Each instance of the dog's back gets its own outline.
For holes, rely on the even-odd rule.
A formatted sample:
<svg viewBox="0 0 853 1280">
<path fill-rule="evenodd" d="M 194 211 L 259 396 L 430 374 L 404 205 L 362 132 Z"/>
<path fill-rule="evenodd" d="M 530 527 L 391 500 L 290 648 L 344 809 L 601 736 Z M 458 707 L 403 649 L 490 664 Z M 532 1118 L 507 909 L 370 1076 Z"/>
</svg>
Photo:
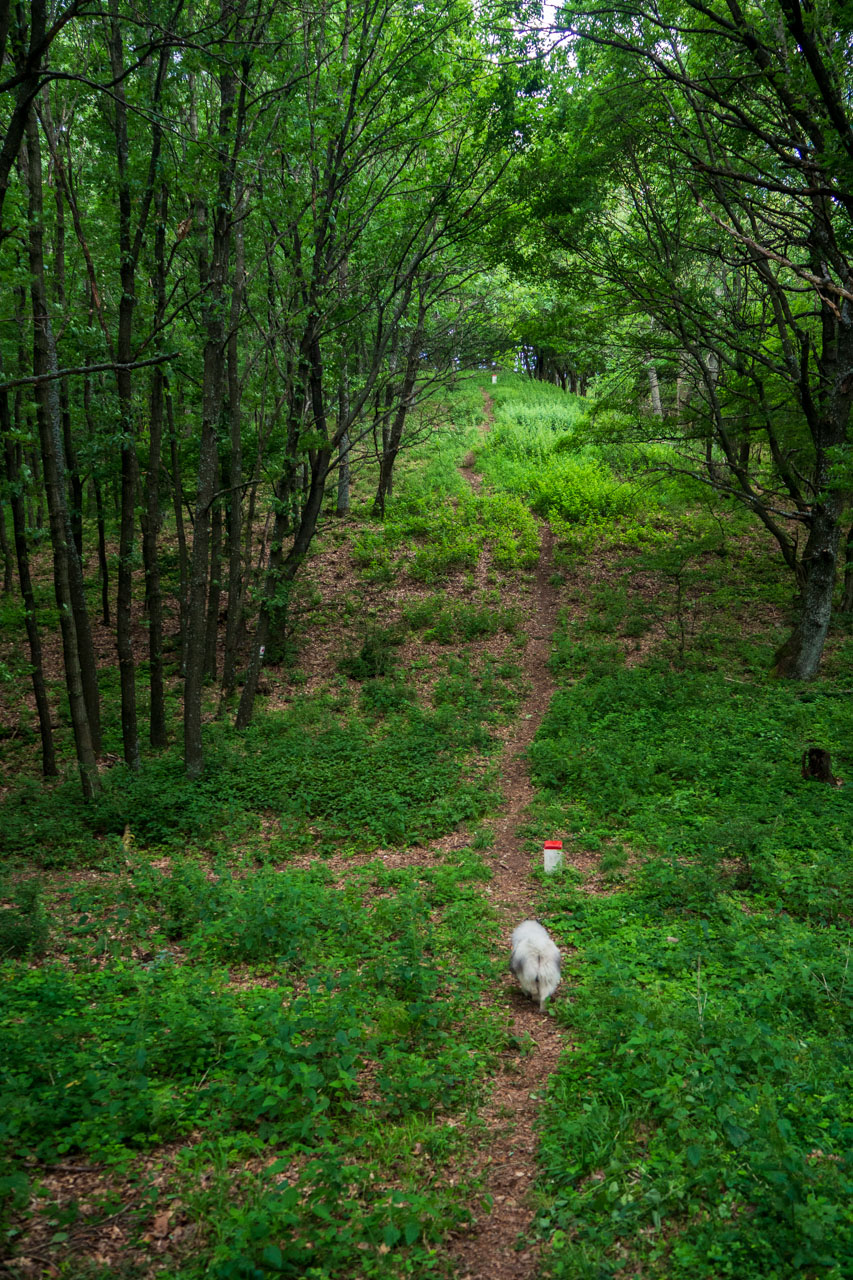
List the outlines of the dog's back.
<svg viewBox="0 0 853 1280">
<path fill-rule="evenodd" d="M 512 951 L 510 967 L 524 992 L 534 999 L 538 999 L 540 1011 L 544 1010 L 545 1001 L 558 987 L 561 974 L 561 963 L 559 950 L 544 928 L 536 920 L 525 920 L 512 933 Z"/>
</svg>

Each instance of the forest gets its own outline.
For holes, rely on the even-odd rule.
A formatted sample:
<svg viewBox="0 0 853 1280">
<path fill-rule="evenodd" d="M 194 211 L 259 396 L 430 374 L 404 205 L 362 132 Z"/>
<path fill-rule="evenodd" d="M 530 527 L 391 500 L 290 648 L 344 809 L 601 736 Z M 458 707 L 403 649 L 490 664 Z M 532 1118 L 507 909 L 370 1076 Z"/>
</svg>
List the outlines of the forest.
<svg viewBox="0 0 853 1280">
<path fill-rule="evenodd" d="M 843 1280 L 853 1274 L 853 745 L 853 7 L 844 0 L 643 0 L 561 7 L 517 0 L 0 0 L 0 1273 L 13 1279 L 602 1280 Z M 510 934 L 535 917 L 561 950 L 561 984 L 540 1010 L 509 972 Z M 558 842 L 562 861 L 546 872 L 542 846 Z"/>
</svg>

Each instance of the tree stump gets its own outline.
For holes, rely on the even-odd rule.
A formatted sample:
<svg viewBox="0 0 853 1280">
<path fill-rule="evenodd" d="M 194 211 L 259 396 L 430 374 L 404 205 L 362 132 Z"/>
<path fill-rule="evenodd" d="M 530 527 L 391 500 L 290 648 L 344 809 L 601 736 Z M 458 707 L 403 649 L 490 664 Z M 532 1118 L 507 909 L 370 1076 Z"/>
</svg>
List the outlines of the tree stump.
<svg viewBox="0 0 853 1280">
<path fill-rule="evenodd" d="M 842 781 L 834 776 L 832 772 L 830 752 L 822 748 L 810 747 L 802 755 L 802 776 L 806 779 L 810 779 L 825 782 L 835 787 L 842 786 Z"/>
</svg>

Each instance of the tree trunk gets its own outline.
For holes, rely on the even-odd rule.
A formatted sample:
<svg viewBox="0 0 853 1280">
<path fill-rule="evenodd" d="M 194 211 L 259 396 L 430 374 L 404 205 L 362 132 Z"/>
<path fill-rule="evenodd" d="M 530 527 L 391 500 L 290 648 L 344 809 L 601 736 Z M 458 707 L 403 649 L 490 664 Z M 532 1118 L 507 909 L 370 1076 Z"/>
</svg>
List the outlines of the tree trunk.
<svg viewBox="0 0 853 1280">
<path fill-rule="evenodd" d="M 838 465 L 832 456 L 842 450 L 849 451 L 849 427 L 853 393 L 853 304 L 846 298 L 839 309 L 822 297 L 820 379 L 814 395 L 808 384 L 808 359 L 801 364 L 800 401 L 815 445 L 815 461 L 811 482 L 816 499 L 812 505 L 809 534 L 798 573 L 801 579 L 800 615 L 791 637 L 775 656 L 774 674 L 795 679 L 811 679 L 817 672 L 830 623 L 841 529 L 840 518 L 849 501 L 849 490 L 842 489 L 832 470 Z M 817 270 L 821 263 L 817 235 L 812 244 L 812 265 Z"/>
<path fill-rule="evenodd" d="M 846 555 L 845 562 L 843 596 L 840 610 L 845 613 L 853 612 L 853 524 L 848 531 L 845 545 Z"/>
<path fill-rule="evenodd" d="M 242 628 L 243 590 L 242 567 L 242 421 L 238 339 L 245 284 L 245 250 L 242 218 L 238 217 L 234 230 L 234 276 L 231 303 L 230 325 L 227 348 L 228 406 L 230 425 L 230 449 L 228 463 L 228 493 L 226 503 L 228 518 L 228 585 L 226 627 L 223 663 L 223 693 L 227 696 L 233 693 L 236 680 L 237 649 Z M 242 210 L 243 192 L 238 182 L 236 198 L 238 211 Z"/>
<path fill-rule="evenodd" d="M 217 674 L 217 647 L 221 591 L 222 511 L 222 504 L 218 500 L 214 503 L 211 528 L 211 546 L 205 641 L 204 672 L 207 678 L 215 681 Z"/>
<path fill-rule="evenodd" d="M 650 400 L 652 412 L 656 417 L 662 419 L 664 415 L 662 405 L 659 382 L 657 371 L 652 361 L 651 353 L 646 352 L 646 360 L 647 370 L 650 392 Z"/>
<path fill-rule="evenodd" d="M 298 441 L 309 395 L 314 413 L 314 429 L 318 435 L 327 438 L 327 427 L 323 403 L 322 366 L 319 342 L 314 331 L 317 317 L 310 317 L 300 350 L 300 359 L 289 408 L 287 425 L 286 468 L 276 484 L 275 521 L 257 627 L 246 677 L 235 720 L 236 729 L 243 729 L 251 722 L 258 682 L 273 622 L 282 623 L 286 617 L 288 592 L 314 536 L 323 500 L 331 455 L 331 447 L 310 451 L 310 481 L 307 499 L 302 507 L 289 552 L 284 557 L 283 544 L 289 526 L 287 498 L 296 486 Z"/>
<path fill-rule="evenodd" d="M 388 441 L 381 460 L 379 480 L 372 513 L 384 518 L 386 498 L 390 497 L 394 465 L 400 448 L 406 418 L 413 401 L 413 394 L 419 366 L 427 304 L 421 293 L 417 322 L 406 355 L 406 366 L 397 409 L 390 429 Z"/>
<path fill-rule="evenodd" d="M 135 513 L 138 468 L 133 414 L 131 373 L 129 368 L 117 368 L 116 379 L 121 427 L 121 503 L 116 612 L 116 632 L 121 694 L 121 717 L 124 760 L 131 769 L 139 770 L 140 762 L 136 701 L 135 663 L 132 645 L 132 610 L 133 564 L 136 522 Z M 121 287 L 119 302 L 116 358 L 121 365 L 129 365 L 133 360 L 132 336 L 135 295 L 136 258 L 131 227 L 132 201 L 128 168 L 130 159 L 124 81 L 123 45 L 115 0 L 111 0 L 109 42 L 111 68 L 115 83 L 113 112 L 118 180 L 119 244 L 119 272 Z"/>
<path fill-rule="evenodd" d="M 349 374 L 344 361 L 338 392 L 338 433 L 340 440 L 339 446 L 336 509 L 336 516 L 342 517 L 350 513 L 350 437 L 345 428 L 350 412 L 349 387 Z"/>
<path fill-rule="evenodd" d="M 159 565 L 158 535 L 161 523 L 160 494 L 160 477 L 164 413 L 164 378 L 162 366 L 157 365 L 153 371 L 151 381 L 147 497 L 143 544 L 149 623 L 149 686 L 150 705 L 149 742 L 157 750 L 167 745 L 164 693 L 162 639 L 163 628 L 161 583 Z M 165 240 L 165 224 L 168 202 L 168 192 L 162 185 L 157 191 L 154 260 L 155 327 L 161 329 L 166 308 Z"/>
<path fill-rule="evenodd" d="M 0 548 L 3 560 L 3 594 L 10 594 L 13 586 L 13 569 L 11 549 L 9 543 L 6 518 L 5 503 L 0 499 Z M 8 402 L 6 411 L 8 415 Z"/>
<path fill-rule="evenodd" d="M 224 333 L 217 306 L 208 304 L 205 309 L 208 330 L 204 353 L 202 422 L 194 514 L 187 615 L 184 703 L 184 764 L 190 778 L 200 777 L 203 771 L 201 725 L 205 648 L 205 609 L 207 598 L 211 510 L 218 471 L 216 425 L 221 405 L 221 361 Z M 201 264 L 203 277 L 207 274 L 206 261 Z M 197 217 L 204 215 L 197 209 Z"/>
<path fill-rule="evenodd" d="M 231 199 L 236 148 L 229 152 L 229 141 L 236 94 L 236 75 L 227 69 L 219 76 L 220 106 L 218 133 L 219 180 L 213 227 L 211 260 L 207 259 L 206 231 L 207 209 L 199 201 L 196 206 L 196 221 L 199 238 L 199 267 L 201 286 L 204 292 L 203 317 L 205 340 L 203 364 L 202 419 L 195 509 L 188 614 L 184 703 L 184 762 L 187 773 L 192 779 L 201 776 L 203 769 L 201 726 L 202 698 L 206 642 L 205 607 L 207 598 L 211 516 L 218 472 L 217 428 L 222 410 L 223 364 L 226 342 L 224 315 L 224 292 L 227 275 L 231 227 Z"/>
<path fill-rule="evenodd" d="M 810 747 L 803 754 L 801 762 L 801 772 L 804 779 L 824 782 L 836 787 L 843 785 L 842 781 L 832 773 L 831 753 L 824 748 Z"/>
<path fill-rule="evenodd" d="M 51 715 L 44 678 L 40 638 L 37 621 L 36 606 L 30 571 L 26 531 L 26 513 L 20 482 L 20 446 L 16 446 L 11 439 L 11 426 L 7 393 L 4 389 L 0 394 L 0 434 L 3 440 L 7 477 L 10 487 L 14 537 L 21 594 L 24 605 L 24 617 L 32 665 L 31 678 L 39 722 L 42 756 L 42 771 L 45 777 L 58 776 L 52 733 Z M 0 360 L 0 376 L 3 364 Z"/>
<path fill-rule="evenodd" d="M 98 554 L 101 595 L 102 623 L 105 627 L 109 627 L 111 622 L 110 609 L 108 561 L 106 550 L 106 538 L 102 491 L 97 476 L 92 476 L 92 482 L 96 507 L 97 532 L 98 536 Z"/>
<path fill-rule="evenodd" d="M 81 563 L 73 533 L 73 526 L 71 542 L 68 551 L 68 575 L 71 607 L 74 615 L 78 656 L 92 744 L 96 757 L 101 748 L 100 725 L 100 706 L 97 668 L 85 595 Z M 44 528 L 43 499 L 46 483 L 39 447 L 28 449 L 27 460 L 34 481 L 26 496 L 27 528 L 40 531 Z M 20 369 L 26 366 L 26 358 L 24 345 L 26 290 L 16 285 L 13 291 L 16 323 L 19 333 L 18 348 Z M 17 438 L 31 435 L 28 411 L 25 419 L 22 394 L 17 392 L 14 399 L 14 425 Z M 67 512 L 67 494 L 65 482 L 64 454 L 61 468 L 63 505 Z M 28 152 L 23 149 L 21 157 L 22 173 L 26 182 Z M 38 128 L 35 129 L 35 141 L 39 171 L 41 167 Z M 43 266 L 43 237 L 38 248 Z M 32 494 L 33 486 L 38 498 L 34 504 Z M 37 202 L 41 211 L 41 190 Z M 59 361 L 53 343 L 54 359 Z M 52 344 L 53 335 L 51 327 L 49 337 Z M 42 286 L 46 288 L 43 275 Z"/>
<path fill-rule="evenodd" d="M 151 384 L 147 500 L 143 533 L 143 550 L 149 629 L 149 742 L 154 749 L 165 747 L 167 740 L 165 714 L 162 641 L 162 595 L 159 565 L 158 537 L 161 519 L 159 485 L 164 407 L 163 376 L 158 366 L 153 372 Z"/>
<path fill-rule="evenodd" d="M 84 798 L 91 799 L 100 789 L 89 703 L 85 693 L 76 612 L 74 606 L 72 583 L 76 554 L 65 492 L 61 414 L 57 379 L 36 383 L 36 401 L 54 564 L 54 579 L 62 639 L 66 678 L 75 744 Z M 21 156 L 28 192 L 28 244 L 33 322 L 33 369 L 36 374 L 55 374 L 59 370 L 47 299 L 44 268 L 42 186 L 40 144 L 35 117 L 31 114 L 26 127 L 26 147 Z"/>
<path fill-rule="evenodd" d="M 810 680 L 817 673 L 831 618 L 840 532 L 838 513 L 834 504 L 816 504 L 812 512 L 811 528 L 801 563 L 802 587 L 800 596 L 799 617 L 791 636 L 775 655 L 774 674 L 783 678 Z"/>
<path fill-rule="evenodd" d="M 350 464 L 349 460 L 350 448 L 350 441 L 349 434 L 345 432 L 340 438 L 338 461 L 338 473 L 336 507 L 336 515 L 342 518 L 350 513 Z"/>
<path fill-rule="evenodd" d="M 243 544 L 242 581 L 247 584 L 254 582 L 253 565 L 253 535 L 257 494 L 257 480 L 256 477 L 248 487 L 248 499 Z M 258 472 L 254 472 L 255 478 Z"/>
<path fill-rule="evenodd" d="M 33 482 L 28 486 L 26 504 L 28 529 L 41 531 L 43 527 L 42 502 L 43 484 L 41 478 L 41 471 L 37 450 L 29 450 L 28 465 Z M 16 434 L 21 433 L 21 415 L 20 411 L 22 396 L 16 393 L 14 418 L 16 425 Z M 37 485 L 38 491 L 38 504 L 34 499 L 33 490 Z M 29 430 L 25 433 L 29 436 Z"/>
<path fill-rule="evenodd" d="M 119 662 L 123 751 L 125 762 L 133 770 L 139 770 L 140 762 L 136 700 L 135 661 L 132 646 L 132 611 L 133 563 L 135 536 L 135 505 L 137 485 L 137 462 L 134 437 L 127 419 L 121 451 L 121 510 L 116 602 L 117 649 Z M 124 371 L 119 371 L 119 381 L 125 381 L 121 376 Z"/>
<path fill-rule="evenodd" d="M 62 379 L 59 388 L 61 416 L 67 475 L 70 492 L 69 514 L 78 557 L 82 560 L 83 554 L 82 519 L 83 489 L 72 438 L 68 383 L 67 379 Z M 58 185 L 55 192 L 56 217 L 54 251 L 53 273 L 56 301 L 63 316 L 66 311 L 65 270 L 65 239 L 64 202 L 61 190 Z"/>
<path fill-rule="evenodd" d="M 343 350 L 338 392 L 338 429 L 337 434 L 339 438 L 336 507 L 336 515 L 341 518 L 350 513 L 350 438 L 347 428 L 350 411 L 350 400 L 348 350 Z M 349 261 L 345 258 L 340 265 L 338 273 L 338 287 L 342 298 L 347 295 L 349 279 Z"/>
<path fill-rule="evenodd" d="M 181 674 L 185 675 L 188 602 L 189 592 L 189 565 L 184 518 L 184 501 L 182 475 L 174 413 L 174 404 L 168 379 L 164 378 L 164 391 L 169 438 L 172 486 L 173 509 L 178 547 L 179 579 L 179 617 L 181 666 Z"/>
<path fill-rule="evenodd" d="M 281 624 L 287 609 L 287 593 L 309 548 L 315 532 L 322 505 L 331 456 L 330 449 L 322 449 L 313 454 L 311 461 L 309 492 L 290 551 L 283 557 L 283 541 L 286 529 L 285 504 L 279 500 L 276 512 L 275 524 L 263 597 L 251 656 L 235 722 L 236 729 L 243 729 L 251 722 L 256 691 L 272 623 Z"/>
</svg>

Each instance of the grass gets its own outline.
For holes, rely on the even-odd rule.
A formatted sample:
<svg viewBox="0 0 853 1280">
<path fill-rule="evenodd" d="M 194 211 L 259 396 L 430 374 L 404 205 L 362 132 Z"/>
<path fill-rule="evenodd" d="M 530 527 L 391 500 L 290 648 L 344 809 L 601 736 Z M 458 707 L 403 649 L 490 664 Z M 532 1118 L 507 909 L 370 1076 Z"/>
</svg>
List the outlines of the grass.
<svg viewBox="0 0 853 1280">
<path fill-rule="evenodd" d="M 496 427 L 478 456 L 483 474 L 548 513 L 558 544 L 559 589 L 572 601 L 554 641 L 552 668 L 559 687 L 530 752 L 537 795 L 526 830 L 532 851 L 545 835 L 562 834 L 571 862 L 566 874 L 542 881 L 540 912 L 564 947 L 566 996 L 555 1009 L 573 1044 L 550 1083 L 543 1121 L 537 1228 L 545 1244 L 542 1274 L 565 1280 L 641 1274 L 662 1279 L 844 1277 L 853 1269 L 853 1085 L 849 1049 L 853 991 L 850 984 L 853 792 L 806 781 L 799 772 L 802 752 L 815 743 L 832 751 L 835 773 L 851 778 L 850 643 L 832 639 L 821 677 L 806 687 L 774 682 L 768 675 L 780 612 L 789 606 L 791 584 L 740 513 L 710 509 L 697 493 L 669 484 L 652 501 L 636 487 L 638 472 L 627 451 L 590 449 L 568 405 L 562 421 L 550 419 L 512 383 L 497 401 Z M 595 862 L 591 880 L 571 866 L 572 850 Z"/>
<path fill-rule="evenodd" d="M 532 568 L 538 560 L 539 540 L 537 525 L 525 503 L 514 494 L 485 492 L 478 495 L 467 489 L 449 502 L 447 491 L 423 490 L 416 493 L 405 487 L 402 492 L 389 506 L 385 521 L 377 527 L 367 529 L 358 536 L 354 546 L 354 560 L 368 582 L 389 582 L 404 569 L 412 580 L 429 585 L 444 582 L 454 571 L 475 569 L 485 548 L 489 548 L 495 564 L 505 572 Z"/>
<path fill-rule="evenodd" d="M 670 876 L 642 877 L 641 887 L 601 899 L 564 888 L 549 895 L 549 916 L 560 922 L 562 935 L 580 948 L 569 1020 L 579 1047 L 564 1058 L 550 1088 L 543 1142 L 543 1201 L 538 1225 L 550 1241 L 549 1274 L 562 1277 L 603 1276 L 638 1271 L 658 1277 L 847 1275 L 853 1255 L 853 1214 L 850 1209 L 851 1080 L 848 1047 L 850 996 L 848 988 L 849 928 L 815 927 L 755 906 L 745 913 L 736 895 L 701 904 L 694 884 L 686 907 L 683 882 L 674 897 Z"/>
<path fill-rule="evenodd" d="M 64 921 L 72 950 L 65 963 L 0 970 L 0 1084 L 7 1209 L 27 1200 L 27 1168 L 78 1154 L 128 1176 L 144 1152 L 167 1143 L 185 1144 L 171 1175 L 171 1194 L 186 1196 L 203 1221 L 200 1258 L 187 1257 L 175 1274 L 183 1277 L 272 1273 L 432 1274 L 437 1266 L 435 1246 L 450 1223 L 467 1220 L 463 1192 L 441 1184 L 425 1190 L 415 1146 L 440 1155 L 460 1146 L 445 1120 L 474 1107 L 505 1034 L 499 1017 L 470 1001 L 492 974 L 489 940 L 495 924 L 480 887 L 489 871 L 470 851 L 429 869 L 388 872 L 382 863 L 367 864 L 338 889 L 324 870 L 261 872 L 237 879 L 224 868 L 211 877 L 191 858 L 162 871 L 139 857 L 110 899 L 103 889 L 78 892 Z M 94 967 L 106 918 L 110 918 L 111 964 Z M 246 1176 L 246 1159 L 263 1155 L 263 1176 Z M 244 966 L 249 980 L 235 985 L 225 964 Z M 223 1213 L 211 1216 L 216 1191 L 228 1201 Z M 405 1259 L 384 1257 L 396 1245 L 405 1246 Z M 91 913 L 100 917 L 97 930 L 86 930 Z M 262 972 L 275 980 L 257 986 Z"/>
<path fill-rule="evenodd" d="M 478 451 L 478 464 L 487 482 L 500 491 L 519 497 L 538 514 L 569 525 L 587 525 L 593 521 L 631 513 L 637 506 L 636 486 L 619 478 L 607 463 L 583 448 L 575 438 L 575 428 L 584 411 L 584 401 L 547 384 L 530 385 L 529 380 L 517 376 L 504 379 L 495 389 L 495 423 Z"/>
<path fill-rule="evenodd" d="M 508 1043 L 506 1011 L 490 999 L 498 927 L 488 898 L 499 728 L 516 714 L 523 687 L 523 612 L 506 594 L 538 562 L 540 517 L 548 517 L 558 545 L 552 585 L 563 605 L 550 662 L 558 688 L 529 753 L 537 792 L 524 833 L 538 854 L 542 836 L 563 836 L 569 868 L 542 883 L 538 910 L 564 950 L 564 981 L 555 1014 L 570 1040 L 544 1102 L 535 1230 L 543 1239 L 543 1274 L 564 1280 L 641 1274 L 666 1280 L 840 1280 L 853 1272 L 850 903 L 853 893 L 850 638 L 834 631 L 822 676 L 807 687 L 772 682 L 766 674 L 790 587 L 744 519 L 672 484 L 647 494 L 631 452 L 588 442 L 580 400 L 503 373 L 491 394 L 496 420 L 485 437 L 477 428 L 483 380 L 462 382 L 442 408 L 451 424 L 404 458 L 384 524 L 360 509 L 330 540 L 350 549 L 358 579 L 342 616 L 347 630 L 319 692 L 291 685 L 288 705 L 267 711 L 241 736 L 220 719 L 206 724 L 205 779 L 188 785 L 174 749 L 146 758 L 140 776 L 109 770 L 102 799 L 83 807 L 75 780 L 16 782 L 3 804 L 4 880 L 0 926 L 0 1229 L 7 1253 L 47 1252 L 66 1276 L 139 1275 L 151 1261 L 153 1223 L 170 1235 L 165 1274 L 177 1279 L 451 1276 L 446 1236 L 466 1223 L 484 1194 L 471 1153 L 483 1136 L 477 1112 Z M 121 1271 L 86 1257 L 87 1232 L 121 1215 Z M 830 749 L 841 789 L 803 780 L 799 760 L 809 744 Z M 56 1168 L 93 1168 L 98 1192 L 68 1191 Z M 118 733 L 115 677 L 104 680 L 108 742 Z M 461 849 L 404 852 L 462 828 Z M 26 672 L 11 654 L 0 671 L 6 698 Z M 457 468 L 470 449 L 484 484 L 474 493 Z"/>
<path fill-rule="evenodd" d="M 188 843 L 223 850 L 258 826 L 263 815 L 275 815 L 280 827 L 276 856 L 312 849 L 322 853 L 340 846 L 367 849 L 390 843 L 407 845 L 441 835 L 463 822 L 479 818 L 495 800 L 488 779 L 466 777 L 466 763 L 472 754 L 492 751 L 491 721 L 510 713 L 518 698 L 518 671 L 514 665 L 486 658 L 482 665 L 446 663 L 430 706 L 421 705 L 414 685 L 391 674 L 390 662 L 375 640 L 348 669 L 366 680 L 359 709 L 344 709 L 329 695 L 297 699 L 289 709 L 261 716 L 247 732 L 238 735 L 225 723 L 211 724 L 206 734 L 205 777 L 196 785 L 186 779 L 180 758 L 174 750 L 148 759 L 138 776 L 119 766 L 105 776 L 103 795 L 88 805 L 81 803 L 73 776 L 49 789 L 35 780 L 21 783 L 5 805 L 3 841 L 5 855 L 24 856 L 43 866 L 77 865 L 117 855 L 126 827 L 145 846 L 183 847 Z"/>
<path fill-rule="evenodd" d="M 491 636 L 503 631 L 510 634 L 517 632 L 519 625 L 518 609 L 501 604 L 499 592 L 492 590 L 476 601 L 448 600 L 442 595 L 425 597 L 404 608 L 404 618 L 412 628 L 422 632 L 424 639 L 447 645 L 460 641 L 468 641 L 484 636 Z"/>
<path fill-rule="evenodd" d="M 561 684 L 530 752 L 539 793 L 529 828 L 531 838 L 559 830 L 570 847 L 597 856 L 596 890 L 572 873 L 546 883 L 542 911 L 561 943 L 571 945 L 571 1003 L 560 1003 L 558 1016 L 575 1043 L 552 1080 L 544 1121 L 539 1229 L 548 1243 L 546 1275 L 569 1278 L 637 1274 L 669 1280 L 691 1277 L 845 1277 L 853 1262 L 853 1214 L 850 1209 L 853 1094 L 849 1049 L 853 993 L 850 987 L 853 792 L 803 780 L 800 754 L 813 741 L 830 748 L 838 772 L 849 777 L 851 722 L 848 669 L 800 687 L 771 681 L 750 646 L 710 647 L 727 662 L 709 664 L 702 636 L 688 637 L 685 661 L 663 643 L 636 665 L 626 667 L 617 594 L 609 597 L 613 626 L 606 638 L 581 626 L 582 643 L 565 631 L 554 647 L 554 667 Z"/>
<path fill-rule="evenodd" d="M 849 764 L 849 695 L 831 688 L 802 690 L 765 682 L 733 681 L 716 673 L 680 673 L 645 665 L 581 677 L 556 695 L 531 752 L 536 783 L 550 799 L 560 797 L 566 826 L 581 843 L 611 838 L 656 855 L 646 872 L 670 883 L 676 903 L 682 885 L 686 905 L 697 892 L 710 902 L 730 885 L 748 885 L 752 902 L 814 922 L 832 922 L 844 915 L 853 883 L 848 833 L 853 825 L 853 791 L 815 786 L 800 777 L 800 756 L 812 740 L 827 745 L 843 774 Z"/>
<path fill-rule="evenodd" d="M 482 998 L 494 975 L 495 920 L 487 896 L 488 864 L 472 847 L 393 870 L 370 855 L 379 848 L 405 849 L 470 824 L 480 850 L 490 844 L 481 824 L 498 799 L 491 757 L 498 744 L 495 731 L 516 709 L 524 677 L 517 663 L 518 614 L 495 586 L 448 601 L 425 585 L 422 601 L 393 622 L 363 604 L 352 609 L 337 674 L 316 693 L 291 692 L 288 707 L 263 712 L 240 736 L 222 719 L 206 723 L 205 776 L 198 785 L 186 782 L 176 747 L 146 758 L 136 777 L 118 765 L 104 774 L 104 795 L 81 805 L 73 774 L 51 785 L 21 777 L 4 803 L 2 842 L 7 877 L 0 936 L 0 1232 L 11 1254 L 47 1249 L 69 1275 L 104 1275 L 84 1243 L 102 1218 L 122 1214 L 122 1273 L 136 1274 L 150 1256 L 152 1223 L 190 1224 L 186 1246 L 169 1245 L 169 1274 L 181 1280 L 197 1277 L 448 1275 L 446 1235 L 469 1221 L 479 1182 L 464 1171 L 479 1133 L 476 1113 L 507 1037 L 506 1016 Z M 520 501 L 494 494 L 471 500 L 455 466 L 481 394 L 468 388 L 453 401 L 458 423 L 416 481 L 403 472 L 385 526 L 362 518 L 353 556 L 371 587 L 405 571 L 415 583 L 438 583 L 489 553 L 499 576 L 538 556 L 538 527 Z M 99 1193 L 67 1195 L 52 1171 L 63 1164 L 97 1170 Z M 107 744 L 118 729 L 115 680 L 104 682 Z M 441 647 L 431 655 L 405 657 L 402 643 L 421 635 Z M 458 503 L 437 531 L 429 514 L 450 492 Z"/>
</svg>

